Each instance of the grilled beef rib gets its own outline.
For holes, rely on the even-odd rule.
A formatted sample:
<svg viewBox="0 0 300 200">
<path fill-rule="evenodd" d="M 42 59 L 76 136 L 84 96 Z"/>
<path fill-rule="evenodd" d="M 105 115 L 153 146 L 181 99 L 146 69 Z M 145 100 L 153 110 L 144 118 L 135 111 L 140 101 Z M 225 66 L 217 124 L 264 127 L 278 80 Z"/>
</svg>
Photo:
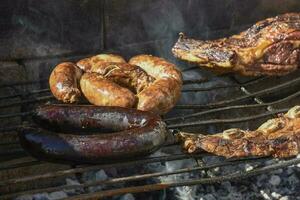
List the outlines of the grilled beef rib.
<svg viewBox="0 0 300 200">
<path fill-rule="evenodd" d="M 284 75 L 297 69 L 299 65 L 300 49 L 299 51 L 300 41 L 300 13 L 289 13 L 266 19 L 258 22 L 245 31 L 227 38 L 204 41 L 187 38 L 182 32 L 172 51 L 177 58 L 204 66 L 221 73 L 232 72 L 236 72 L 240 74 L 249 76 L 264 75 Z"/>
</svg>

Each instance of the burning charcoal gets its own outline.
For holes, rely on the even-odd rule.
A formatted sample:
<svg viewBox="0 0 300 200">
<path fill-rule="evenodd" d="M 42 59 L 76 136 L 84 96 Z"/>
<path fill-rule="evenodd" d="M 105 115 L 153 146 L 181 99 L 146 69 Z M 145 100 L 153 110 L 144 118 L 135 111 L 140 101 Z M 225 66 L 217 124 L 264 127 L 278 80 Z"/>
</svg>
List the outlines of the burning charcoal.
<svg viewBox="0 0 300 200">
<path fill-rule="evenodd" d="M 287 178 L 289 179 L 287 180 L 290 185 L 294 186 L 298 184 L 299 182 L 299 181 L 298 177 L 294 174 L 293 174 Z"/>
<path fill-rule="evenodd" d="M 121 196 L 119 200 L 135 200 L 134 196 L 132 194 L 128 193 L 129 194 L 126 194 L 122 196 Z"/>
<path fill-rule="evenodd" d="M 245 166 L 245 170 L 248 171 L 253 170 L 254 167 L 251 165 L 247 163 Z"/>
<path fill-rule="evenodd" d="M 294 173 L 294 171 L 292 167 L 288 167 L 286 170 L 287 175 L 289 175 L 293 173 Z"/>
<path fill-rule="evenodd" d="M 197 199 L 197 193 L 196 195 L 197 187 L 195 186 L 184 186 L 182 187 L 175 188 L 176 195 L 174 195 L 178 198 L 176 199 Z"/>
<path fill-rule="evenodd" d="M 271 195 L 273 198 L 278 199 L 281 197 L 281 194 L 274 192 L 272 192 Z"/>
<path fill-rule="evenodd" d="M 46 193 L 41 193 L 33 195 L 33 200 L 51 200 L 48 194 Z"/>
<path fill-rule="evenodd" d="M 75 189 L 66 189 L 64 190 L 67 194 L 72 195 L 80 193 L 84 192 L 83 191 L 83 190 L 82 188 L 79 188 Z M 66 178 L 66 185 L 80 185 L 79 181 L 76 179 Z"/>
<path fill-rule="evenodd" d="M 255 184 L 259 187 L 260 187 L 267 181 L 265 180 L 269 177 L 265 174 L 263 174 L 257 177 L 257 184 Z"/>
<path fill-rule="evenodd" d="M 283 173 L 283 169 L 279 169 L 272 171 L 272 174 L 282 174 Z"/>
<path fill-rule="evenodd" d="M 289 200 L 292 199 L 288 197 L 290 196 L 284 196 L 279 199 L 280 200 Z"/>
<path fill-rule="evenodd" d="M 230 182 L 228 181 L 223 182 L 221 184 L 222 188 L 223 188 L 230 192 L 232 190 L 232 186 Z"/>
<path fill-rule="evenodd" d="M 100 170 L 96 172 L 89 173 L 88 179 L 86 179 L 87 182 L 92 181 L 103 181 L 108 179 L 108 177 L 105 172 L 104 170 Z M 96 186 L 92 186 L 88 188 L 89 192 L 95 192 L 103 189 L 103 186 L 102 185 L 98 185 Z"/>
<path fill-rule="evenodd" d="M 267 191 L 261 190 L 260 192 L 264 199 L 267 200 L 271 200 L 272 199 L 270 195 L 269 195 Z"/>
<path fill-rule="evenodd" d="M 62 199 L 68 197 L 68 196 L 65 192 L 61 191 L 55 191 L 57 192 L 53 192 L 49 194 L 49 196 L 50 200 L 57 200 Z"/>
<path fill-rule="evenodd" d="M 24 195 L 20 196 L 14 199 L 15 200 L 32 200 L 33 198 L 33 196 L 31 195 Z"/>
<path fill-rule="evenodd" d="M 280 177 L 276 175 L 272 175 L 269 181 L 270 184 L 274 186 L 278 186 L 280 184 L 281 180 L 281 178 Z"/>
<path fill-rule="evenodd" d="M 213 196 L 215 195 L 209 194 L 206 195 L 200 198 L 200 200 L 215 200 L 217 199 Z"/>
<path fill-rule="evenodd" d="M 227 199 L 234 200 L 238 200 L 243 199 L 243 195 L 239 192 L 230 192 L 227 197 Z"/>
</svg>

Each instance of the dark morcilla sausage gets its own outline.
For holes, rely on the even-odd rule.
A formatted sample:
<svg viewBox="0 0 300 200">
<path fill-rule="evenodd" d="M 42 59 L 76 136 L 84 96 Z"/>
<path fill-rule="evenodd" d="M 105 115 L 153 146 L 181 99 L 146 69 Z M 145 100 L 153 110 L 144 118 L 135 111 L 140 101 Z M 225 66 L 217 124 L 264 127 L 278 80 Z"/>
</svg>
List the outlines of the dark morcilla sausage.
<svg viewBox="0 0 300 200">
<path fill-rule="evenodd" d="M 70 133 L 59 133 L 32 126 L 23 128 L 19 133 L 20 140 L 22 147 L 28 151 L 32 155 L 43 160 L 78 163 L 103 163 L 115 160 L 121 160 L 149 154 L 161 147 L 164 143 L 166 139 L 167 133 L 166 125 L 160 118 L 152 113 L 117 107 L 106 107 L 84 106 L 51 105 L 38 108 L 35 117 L 40 123 L 47 123 L 48 128 L 50 125 L 57 126 L 62 130 L 66 130 Z M 98 127 L 98 132 L 90 132 L 86 133 L 87 129 L 97 130 Z M 90 128 L 85 129 L 81 128 L 83 125 Z M 75 131 L 71 134 L 71 126 Z M 63 127 L 67 124 L 67 129 Z M 78 134 L 80 129 L 82 134 Z M 108 133 L 109 130 L 114 132 Z"/>
</svg>

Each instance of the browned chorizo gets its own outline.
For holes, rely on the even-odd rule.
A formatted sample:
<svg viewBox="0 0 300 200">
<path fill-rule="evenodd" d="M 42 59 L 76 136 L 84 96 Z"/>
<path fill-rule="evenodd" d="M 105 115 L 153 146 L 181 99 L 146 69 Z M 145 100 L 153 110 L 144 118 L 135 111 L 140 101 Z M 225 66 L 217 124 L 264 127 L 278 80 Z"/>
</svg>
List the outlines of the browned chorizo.
<svg viewBox="0 0 300 200">
<path fill-rule="evenodd" d="M 129 63 L 121 63 L 103 62 L 103 63 L 92 66 L 93 67 L 89 70 L 92 72 L 97 73 L 114 82 L 124 87 L 131 89 L 134 93 L 138 93 L 140 92 L 154 82 L 155 79 L 151 76 L 147 74 L 144 70 L 137 66 L 128 64 Z"/>
<path fill-rule="evenodd" d="M 136 103 L 136 98 L 135 94 L 130 91 L 129 89 L 122 87 L 119 85 L 111 81 L 106 79 L 102 76 L 98 74 L 94 73 L 86 73 L 81 77 L 80 84 L 81 90 L 84 95 L 88 101 L 92 104 L 100 106 L 112 106 L 129 107 L 127 108 L 133 107 Z"/>
<path fill-rule="evenodd" d="M 78 101 L 81 95 L 81 93 L 79 87 L 79 81 L 82 74 L 82 71 L 73 63 L 69 62 L 65 62 L 56 66 L 52 72 L 50 76 L 49 81 L 50 89 L 52 93 L 57 99 L 67 103 L 72 103 Z"/>
<path fill-rule="evenodd" d="M 126 63 L 125 59 L 118 55 L 112 54 L 100 54 L 87 58 L 83 59 L 77 62 L 76 65 L 81 69 L 86 72 L 90 72 L 89 71 L 93 66 L 98 65 L 102 63 L 110 62 L 117 63 Z"/>
<path fill-rule="evenodd" d="M 167 113 L 170 109 L 174 107 L 179 98 L 181 93 L 182 83 L 182 76 L 180 72 L 175 65 L 161 58 L 149 55 L 139 55 L 130 59 L 129 63 L 140 67 L 144 70 L 150 75 L 156 79 L 150 86 L 146 88 L 137 95 L 139 100 L 137 107 L 140 110 L 152 111 L 159 114 L 163 114 Z"/>
</svg>

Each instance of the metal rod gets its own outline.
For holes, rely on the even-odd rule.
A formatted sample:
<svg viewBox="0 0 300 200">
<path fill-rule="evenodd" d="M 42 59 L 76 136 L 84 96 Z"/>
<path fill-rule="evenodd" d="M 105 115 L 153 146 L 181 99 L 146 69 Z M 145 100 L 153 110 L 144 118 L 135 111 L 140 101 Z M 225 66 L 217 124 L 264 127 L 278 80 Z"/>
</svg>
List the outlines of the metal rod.
<svg viewBox="0 0 300 200">
<path fill-rule="evenodd" d="M 83 194 L 70 197 L 66 198 L 66 200 L 74 200 L 101 199 L 101 198 L 114 196 L 129 193 L 136 193 L 147 192 L 166 189 L 168 188 L 175 187 L 190 186 L 194 185 L 211 184 L 220 183 L 226 181 L 234 181 L 265 173 L 269 173 L 271 171 L 286 167 L 300 163 L 300 158 L 296 158 L 291 160 L 282 162 L 259 168 L 248 171 L 238 172 L 216 177 L 206 178 L 202 178 L 190 180 L 186 180 L 153 184 L 138 186 L 128 187 L 115 189 L 96 192 L 87 194 Z"/>
<path fill-rule="evenodd" d="M 221 111 L 237 109 L 245 108 L 249 108 L 262 107 L 273 105 L 287 101 L 292 99 L 295 97 L 300 96 L 300 91 L 299 91 L 295 93 L 279 100 L 266 103 L 259 104 L 241 105 L 234 106 L 230 106 L 219 108 L 212 109 L 204 111 L 194 113 L 185 115 L 179 117 L 175 117 L 169 118 L 164 119 L 164 121 L 170 121 L 181 120 L 185 120 L 193 117 L 197 117 L 206 114 L 213 113 Z"/>
<path fill-rule="evenodd" d="M 205 109 L 212 108 L 221 107 L 221 106 L 232 103 L 247 99 L 254 97 L 262 96 L 273 92 L 274 91 L 287 87 L 290 87 L 300 82 L 300 77 L 291 81 L 272 87 L 256 92 L 252 93 L 253 94 L 246 95 L 231 99 L 217 102 L 215 103 L 203 105 L 204 104 L 186 105 L 176 105 L 175 108 L 180 109 L 196 109 L 207 108 Z"/>
<path fill-rule="evenodd" d="M 243 86 L 247 86 L 259 83 L 260 82 L 264 81 L 268 79 L 273 78 L 273 77 L 268 76 L 264 76 L 262 77 L 258 77 L 245 82 L 241 84 L 236 78 L 234 78 L 237 83 Z"/>
<path fill-rule="evenodd" d="M 34 99 L 28 100 L 24 100 L 16 102 L 12 102 L 5 104 L 0 105 L 0 108 L 6 108 L 15 106 L 25 104 L 26 102 L 26 104 L 39 102 L 48 100 L 53 99 L 55 98 L 51 95 L 47 96 L 41 97 L 38 97 Z"/>
<path fill-rule="evenodd" d="M 183 85 L 191 84 L 195 84 L 207 82 L 210 80 L 207 78 L 201 78 L 199 79 L 195 79 L 183 80 Z"/>
<path fill-rule="evenodd" d="M 239 87 L 243 87 L 254 84 L 255 83 L 259 82 L 268 78 L 270 77 L 261 77 L 247 82 L 243 84 L 238 83 L 233 85 L 223 85 L 215 86 L 204 88 L 197 88 L 183 89 L 182 92 L 193 92 L 206 91 L 210 90 L 226 88 Z M 198 80 L 197 79 L 193 80 L 187 80 L 183 81 L 183 84 L 200 83 L 206 82 L 210 80 L 208 79 L 203 79 Z"/>
<path fill-rule="evenodd" d="M 23 85 L 27 85 L 43 82 L 48 81 L 48 78 L 42 78 L 42 79 L 31 81 L 24 81 L 9 83 L 5 83 L 0 85 L 0 88 L 6 87 L 10 87 Z"/>
<path fill-rule="evenodd" d="M 5 132 L 14 131 L 19 130 L 17 129 L 24 127 L 21 125 L 15 125 L 17 126 L 13 126 L 0 128 L 0 134 L 6 133 L 5 134 L 7 133 Z"/>
<path fill-rule="evenodd" d="M 194 88 L 186 89 L 182 89 L 182 92 L 196 92 L 207 91 L 220 89 L 225 88 L 240 87 L 239 85 L 221 85 L 219 86 L 215 86 L 204 88 Z"/>
<path fill-rule="evenodd" d="M 181 70 L 182 73 L 189 71 L 196 70 L 194 69 L 199 69 L 199 66 L 191 66 L 193 67 L 189 67 Z"/>
<path fill-rule="evenodd" d="M 22 96 L 26 96 L 30 95 L 39 94 L 47 92 L 50 92 L 50 89 L 43 89 L 39 90 L 35 90 L 30 92 L 25 93 L 11 94 L 13 95 L 0 96 L 0 100 L 6 100 L 4 99 L 14 98 Z"/>
<path fill-rule="evenodd" d="M 31 111 L 29 112 L 15 113 L 10 114 L 0 115 L 0 119 L 9 118 L 17 117 L 30 115 L 34 112 Z"/>
<path fill-rule="evenodd" d="M 271 112 L 267 112 L 262 114 L 254 115 L 246 117 L 233 118 L 229 119 L 219 119 L 205 120 L 193 122 L 186 123 L 182 123 L 172 124 L 168 125 L 168 128 L 181 128 L 194 126 L 194 127 L 202 125 L 214 124 L 223 123 L 233 123 L 242 122 L 246 121 L 260 118 L 275 114 L 288 111 L 288 109 L 282 109 L 278 110 L 275 110 Z"/>
<path fill-rule="evenodd" d="M 23 167 L 36 165 L 42 163 L 41 161 L 37 160 L 33 161 L 24 162 L 12 165 L 0 167 L 0 171 L 5 170 L 9 170 L 11 169 Z"/>
<path fill-rule="evenodd" d="M 71 174 L 78 173 L 82 173 L 87 171 L 103 169 L 107 168 L 116 167 L 116 168 L 121 167 L 133 165 L 143 164 L 159 162 L 175 160 L 180 160 L 189 159 L 195 157 L 199 157 L 203 156 L 203 154 L 195 155 L 178 154 L 176 155 L 164 156 L 149 158 L 144 158 L 144 159 L 125 162 L 115 163 L 111 164 L 97 165 L 81 167 L 53 172 L 45 173 L 43 174 L 24 177 L 5 180 L 0 180 L 0 186 L 5 186 L 9 184 L 13 184 L 30 181 L 41 179 L 58 177 L 63 176 L 68 176 Z"/>
</svg>

